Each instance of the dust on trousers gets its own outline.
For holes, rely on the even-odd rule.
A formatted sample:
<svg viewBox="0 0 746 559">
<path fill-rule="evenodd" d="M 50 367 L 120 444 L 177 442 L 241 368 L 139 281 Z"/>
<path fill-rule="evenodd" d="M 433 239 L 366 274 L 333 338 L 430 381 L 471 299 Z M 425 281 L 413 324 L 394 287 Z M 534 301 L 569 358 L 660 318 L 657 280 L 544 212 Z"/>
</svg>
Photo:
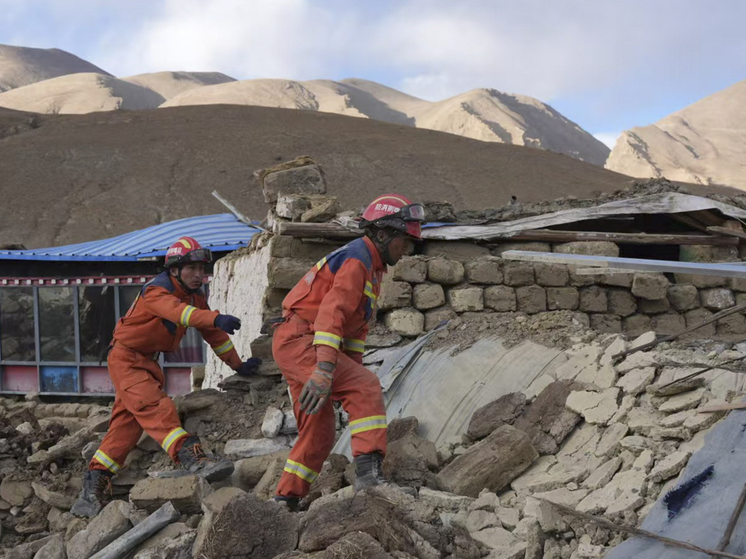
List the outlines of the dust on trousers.
<svg viewBox="0 0 746 559">
<path fill-rule="evenodd" d="M 276 492 L 279 497 L 303 497 L 308 494 L 310 485 L 318 476 L 324 462 L 329 455 L 335 443 L 335 418 L 332 400 L 341 402 L 350 419 L 351 439 L 353 456 L 375 452 L 386 453 L 386 415 L 381 387 L 376 375 L 342 352 L 338 355 L 330 399 L 317 414 L 309 415 L 299 409 L 299 399 L 303 387 L 310 377 L 317 363 L 316 348 L 313 344 L 314 333 L 309 323 L 294 315 L 276 328 L 273 337 L 273 355 L 290 388 L 299 430 L 299 437 L 290 453 Z"/>
</svg>

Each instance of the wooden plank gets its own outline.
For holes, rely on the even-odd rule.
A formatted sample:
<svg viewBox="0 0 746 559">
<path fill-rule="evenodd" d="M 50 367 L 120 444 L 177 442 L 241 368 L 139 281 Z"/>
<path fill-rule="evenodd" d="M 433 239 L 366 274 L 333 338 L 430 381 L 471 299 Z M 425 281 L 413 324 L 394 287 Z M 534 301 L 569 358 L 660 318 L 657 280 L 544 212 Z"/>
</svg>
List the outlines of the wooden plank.
<svg viewBox="0 0 746 559">
<path fill-rule="evenodd" d="M 536 241 L 559 242 L 588 241 L 608 241 L 621 244 L 666 245 L 704 245 L 727 246 L 738 245 L 738 239 L 713 235 L 685 234 L 656 234 L 571 231 L 541 229 L 522 231 L 508 238 L 512 241 Z"/>
<path fill-rule="evenodd" d="M 340 225 L 332 223 L 314 223 L 282 222 L 275 222 L 274 234 L 298 237 L 322 237 L 345 238 L 356 238 L 363 235 L 363 230 L 353 231 L 345 228 Z"/>
<path fill-rule="evenodd" d="M 746 232 L 741 231 L 727 228 L 728 227 L 710 226 L 707 227 L 707 231 L 717 234 L 722 235 L 736 237 L 740 239 L 746 239 Z"/>
<path fill-rule="evenodd" d="M 742 403 L 714 405 L 707 406 L 697 409 L 697 413 L 709 413 L 721 411 L 726 411 L 746 409 L 746 402 L 740 402 Z"/>
<path fill-rule="evenodd" d="M 708 226 L 722 226 L 725 220 L 710 210 L 698 210 L 696 211 L 688 212 L 689 216 L 700 221 L 704 224 Z"/>
<path fill-rule="evenodd" d="M 735 508 L 731 516 L 723 536 L 720 541 L 716 549 L 719 551 L 724 551 L 730 542 L 734 530 L 746 502 L 746 484 L 744 486 L 738 500 Z M 710 555 L 711 559 L 716 559 L 718 555 Z"/>
<path fill-rule="evenodd" d="M 703 224 L 697 220 L 691 217 L 684 213 L 673 213 L 668 215 L 666 216 L 680 223 L 682 223 L 697 230 L 704 232 L 707 232 L 707 227 Z"/>
<path fill-rule="evenodd" d="M 599 273 L 605 273 L 607 269 L 624 270 L 630 272 L 648 272 L 679 273 L 716 276 L 723 277 L 746 278 L 746 265 L 742 263 L 708 263 L 686 262 L 616 257 L 581 255 L 524 251 L 506 251 L 500 256 L 504 259 L 511 260 L 564 264 L 585 267 L 599 267 Z"/>
</svg>

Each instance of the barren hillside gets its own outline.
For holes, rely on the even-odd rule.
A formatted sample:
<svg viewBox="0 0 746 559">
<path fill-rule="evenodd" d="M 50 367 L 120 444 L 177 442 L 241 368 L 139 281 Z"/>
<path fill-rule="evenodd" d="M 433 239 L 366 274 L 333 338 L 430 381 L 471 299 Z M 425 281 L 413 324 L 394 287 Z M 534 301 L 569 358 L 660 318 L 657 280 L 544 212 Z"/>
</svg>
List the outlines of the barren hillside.
<svg viewBox="0 0 746 559">
<path fill-rule="evenodd" d="M 339 196 L 342 207 L 356 208 L 375 195 L 398 190 L 418 199 L 449 200 L 461 209 L 504 206 L 514 194 L 521 203 L 572 195 L 584 197 L 618 189 L 630 178 L 559 154 L 524 147 L 477 141 L 449 134 L 374 121 L 306 111 L 234 106 L 203 106 L 127 112 L 120 111 L 82 115 L 39 116 L 35 126 L 0 140 L 0 186 L 5 201 L 0 212 L 0 243 L 20 242 L 29 247 L 57 245 L 107 237 L 173 219 L 225 211 L 210 194 L 215 188 L 253 218 L 260 219 L 267 215 L 260 189 L 251 176 L 255 170 L 304 154 L 314 157 L 325 169 L 332 194 Z M 14 120 L 27 118 L 8 111 Z"/>
<path fill-rule="evenodd" d="M 665 118 L 653 125 L 635 128 L 624 132 L 617 142 L 606 164 L 608 169 L 638 177 L 659 177 L 701 184 L 721 184 L 746 189 L 746 79 L 728 88 L 703 99 Z"/>
<path fill-rule="evenodd" d="M 158 72 L 154 73 L 141 74 L 125 78 L 123 80 L 149 89 L 157 93 L 167 100 L 183 92 L 194 88 L 236 81 L 235 79 L 218 72 Z"/>
<path fill-rule="evenodd" d="M 59 76 L 83 72 L 93 72 L 108 75 L 108 73 L 94 65 L 74 55 L 59 49 L 45 49 L 21 47 L 0 44 L 0 92 L 20 87 Z"/>
</svg>

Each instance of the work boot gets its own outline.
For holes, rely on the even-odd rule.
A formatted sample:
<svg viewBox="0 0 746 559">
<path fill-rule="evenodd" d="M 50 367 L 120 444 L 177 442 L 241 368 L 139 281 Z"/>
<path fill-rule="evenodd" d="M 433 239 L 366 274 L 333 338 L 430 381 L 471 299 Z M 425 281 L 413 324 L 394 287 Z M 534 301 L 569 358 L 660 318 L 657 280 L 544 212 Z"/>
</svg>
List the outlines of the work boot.
<svg viewBox="0 0 746 559">
<path fill-rule="evenodd" d="M 221 480 L 231 475 L 234 470 L 234 465 L 232 461 L 210 454 L 205 453 L 198 437 L 194 436 L 189 436 L 185 440 L 177 454 L 178 460 L 182 467 L 187 473 L 197 475 L 204 478 L 210 482 Z"/>
<path fill-rule="evenodd" d="M 354 485 L 355 492 L 388 482 L 382 476 L 382 469 L 383 455 L 379 452 L 372 452 L 374 453 L 362 454 L 354 458 L 356 469 L 356 477 Z"/>
<path fill-rule="evenodd" d="M 83 485 L 81 492 L 77 501 L 71 509 L 71 513 L 76 516 L 92 518 L 98 515 L 104 506 L 111 500 L 112 494 L 112 488 L 111 479 L 113 475 L 110 471 L 97 470 L 89 470 L 85 473 Z"/>
</svg>

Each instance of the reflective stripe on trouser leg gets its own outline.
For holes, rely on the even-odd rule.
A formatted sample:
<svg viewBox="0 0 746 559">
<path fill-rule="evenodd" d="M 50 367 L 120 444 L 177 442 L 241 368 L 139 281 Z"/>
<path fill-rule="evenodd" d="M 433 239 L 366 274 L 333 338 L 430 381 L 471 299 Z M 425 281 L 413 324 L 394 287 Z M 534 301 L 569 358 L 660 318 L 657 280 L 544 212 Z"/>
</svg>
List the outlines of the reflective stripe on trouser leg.
<svg viewBox="0 0 746 559">
<path fill-rule="evenodd" d="M 107 468 L 111 473 L 116 474 L 120 471 L 121 467 L 117 462 L 110 458 L 110 457 L 100 450 L 98 450 L 94 453 L 93 460 L 95 460 Z"/>
<path fill-rule="evenodd" d="M 319 475 L 317 472 L 309 468 L 298 462 L 288 459 L 285 464 L 284 471 L 294 475 L 309 483 L 313 483 Z"/>
<path fill-rule="evenodd" d="M 365 417 L 354 421 L 350 421 L 349 426 L 353 436 L 360 433 L 377 429 L 387 429 L 386 415 L 377 415 L 375 416 Z"/>
<path fill-rule="evenodd" d="M 180 439 L 189 435 L 183 428 L 179 427 L 172 430 L 166 437 L 161 444 L 162 448 L 168 453 L 173 444 Z"/>
</svg>

